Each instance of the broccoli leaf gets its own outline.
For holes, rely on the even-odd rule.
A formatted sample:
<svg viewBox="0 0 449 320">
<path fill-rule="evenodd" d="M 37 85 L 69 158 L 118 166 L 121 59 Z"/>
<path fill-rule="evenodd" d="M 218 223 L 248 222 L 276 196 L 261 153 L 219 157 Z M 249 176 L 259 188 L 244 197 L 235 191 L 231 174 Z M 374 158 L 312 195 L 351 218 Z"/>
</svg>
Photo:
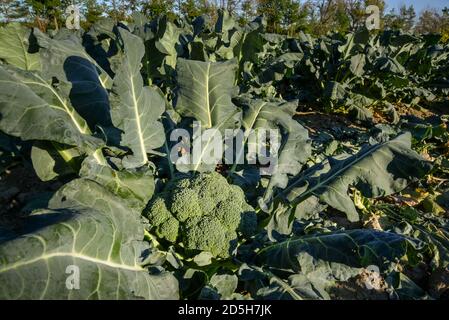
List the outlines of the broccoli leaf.
<svg viewBox="0 0 449 320">
<path fill-rule="evenodd" d="M 207 62 L 188 60 L 180 58 L 176 66 L 178 89 L 177 98 L 175 108 L 178 113 L 185 117 L 191 117 L 199 121 L 204 129 L 215 128 L 220 130 L 234 127 L 235 116 L 238 111 L 236 106 L 232 103 L 231 99 L 236 93 L 236 88 L 234 85 L 234 79 L 236 67 L 235 61 L 231 60 L 226 62 Z"/>
<path fill-rule="evenodd" d="M 83 162 L 79 173 L 80 176 L 97 182 L 113 193 L 122 198 L 131 207 L 139 211 L 141 211 L 153 195 L 155 187 L 152 168 L 145 166 L 138 168 L 123 170 L 116 170 L 106 165 L 98 164 L 93 157 L 87 157 Z"/>
<path fill-rule="evenodd" d="M 432 168 L 431 164 L 411 149 L 411 133 L 404 133 L 392 140 L 363 148 L 358 154 L 342 159 L 330 159 L 311 168 L 293 180 L 286 190 L 282 190 L 292 205 L 299 203 L 313 195 L 317 196 L 320 200 L 345 213 L 350 221 L 358 221 L 359 217 L 353 202 L 348 193 L 351 186 L 357 188 L 366 197 L 374 198 L 388 195 L 403 190 L 411 179 L 421 177 Z"/>
<path fill-rule="evenodd" d="M 138 214 L 123 205 L 121 200 L 100 185 L 92 181 L 81 179 L 71 182 L 57 192 L 50 202 L 51 209 L 36 212 L 29 217 L 28 230 L 21 236 L 0 244 L 0 297 L 4 299 L 129 299 L 143 298 L 148 299 L 178 299 L 177 281 L 171 274 L 164 271 L 152 273 L 143 266 L 144 259 L 150 252 L 151 248 L 143 240 L 143 227 L 140 223 Z M 79 281 L 69 276 L 79 276 Z"/>
<path fill-rule="evenodd" d="M 40 74 L 0 66 L 0 103 L 1 109 L 0 129 L 4 132 L 19 137 L 24 140 L 47 140 L 78 147 L 87 152 L 96 150 L 104 143 L 99 139 L 91 136 L 91 132 L 85 120 L 75 111 L 68 98 L 69 84 L 61 82 L 56 89 L 50 81 L 45 80 Z"/>
<path fill-rule="evenodd" d="M 67 67 L 72 68 L 74 67 L 67 64 L 75 63 L 81 61 L 82 61 L 83 72 L 99 72 L 99 76 L 102 86 L 109 89 L 112 83 L 112 80 L 108 73 L 101 68 L 97 63 L 85 50 L 81 43 L 81 39 L 74 34 L 73 33 L 65 34 L 58 39 L 52 39 L 47 35 L 35 28 L 33 33 L 37 39 L 39 46 L 43 48 L 41 60 L 43 61 L 43 71 L 47 74 L 61 77 L 61 80 L 70 81 L 70 77 L 64 78 L 67 72 Z M 94 69 L 90 67 L 94 65 Z"/>
<path fill-rule="evenodd" d="M 31 158 L 35 172 L 42 181 L 47 181 L 55 179 L 57 177 L 72 174 L 76 174 L 78 170 L 77 158 L 81 157 L 79 150 L 75 147 L 61 145 L 55 142 L 41 141 L 35 141 L 31 150 Z"/>
<path fill-rule="evenodd" d="M 270 182 L 266 189 L 264 196 L 265 207 L 271 196 L 275 187 L 286 188 L 288 181 L 288 175 L 292 176 L 298 174 L 311 152 L 310 143 L 307 130 L 292 118 L 296 111 L 297 101 L 285 102 L 285 101 L 273 99 L 269 100 L 253 99 L 241 97 L 236 99 L 237 103 L 244 107 L 242 124 L 245 131 L 245 136 L 244 143 L 248 143 L 248 137 L 250 130 L 265 129 L 275 129 L 283 135 L 280 147 L 273 156 L 277 157 L 273 163 L 270 163 L 271 169 L 266 173 L 270 175 Z M 236 164 L 231 169 L 231 173 L 235 172 Z M 242 155 L 237 154 L 236 159 Z M 242 147 L 241 152 L 244 152 Z"/>
<path fill-rule="evenodd" d="M 24 70 L 40 70 L 40 58 L 38 53 L 29 53 L 30 42 L 29 42 L 31 30 L 22 25 L 18 22 L 14 22 L 7 25 L 7 26 L 0 28 L 0 59 L 4 59 L 8 63 Z"/>
<path fill-rule="evenodd" d="M 148 153 L 164 144 L 165 138 L 163 125 L 158 120 L 165 109 L 165 102 L 158 92 L 152 88 L 143 86 L 143 81 L 140 71 L 141 61 L 145 51 L 142 40 L 138 37 L 133 35 L 127 30 L 120 28 L 120 36 L 123 41 L 124 51 L 124 58 L 118 70 L 114 79 L 113 88 L 114 95 L 111 101 L 112 117 L 114 124 L 123 131 L 122 136 L 122 145 L 130 147 L 133 152 L 133 156 L 127 158 L 125 163 L 127 167 L 138 167 L 148 163 Z"/>
<path fill-rule="evenodd" d="M 180 58 L 176 66 L 177 74 L 178 89 L 175 109 L 182 117 L 190 117 L 200 122 L 202 129 L 215 129 L 222 133 L 226 129 L 234 129 L 240 120 L 240 112 L 236 106 L 232 103 L 231 99 L 235 94 L 237 89 L 234 85 L 234 77 L 237 66 L 234 60 L 223 62 L 207 62 L 188 60 Z M 205 161 L 205 156 L 210 154 L 214 141 L 214 135 L 210 135 L 206 138 L 198 137 L 194 137 L 193 145 L 201 139 L 203 140 L 201 146 L 201 153 L 198 157 L 194 157 L 189 165 L 183 164 L 177 165 L 178 170 L 185 171 L 191 170 L 196 171 L 211 171 L 215 168 L 215 164 L 221 160 L 222 154 L 218 159 L 213 158 L 212 161 Z"/>
<path fill-rule="evenodd" d="M 264 248 L 257 254 L 256 263 L 262 267 L 262 272 L 270 275 L 270 286 L 260 290 L 257 294 L 274 299 L 293 299 L 297 298 L 330 299 L 329 291 L 339 282 L 347 280 L 361 274 L 363 268 L 376 268 L 380 274 L 387 274 L 393 270 L 392 266 L 402 260 L 406 263 L 413 264 L 417 262 L 417 254 L 425 249 L 424 243 L 395 233 L 363 229 L 355 229 L 353 230 L 335 232 L 289 239 L 283 242 L 270 245 Z"/>
</svg>

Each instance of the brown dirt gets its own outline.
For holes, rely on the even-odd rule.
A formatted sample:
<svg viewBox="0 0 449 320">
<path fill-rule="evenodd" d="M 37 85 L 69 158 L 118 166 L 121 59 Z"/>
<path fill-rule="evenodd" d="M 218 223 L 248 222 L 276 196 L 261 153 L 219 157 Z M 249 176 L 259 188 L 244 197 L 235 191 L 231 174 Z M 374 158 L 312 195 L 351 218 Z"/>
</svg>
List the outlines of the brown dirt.
<svg viewBox="0 0 449 320">
<path fill-rule="evenodd" d="M 25 204 L 32 198 L 43 192 L 52 192 L 58 189 L 63 184 L 60 182 L 42 182 L 36 175 L 34 171 L 30 166 L 19 164 L 5 171 L 0 177 L 0 225 L 15 226 L 20 219 L 20 211 Z"/>
<path fill-rule="evenodd" d="M 296 112 L 295 118 L 303 122 L 311 135 L 316 134 L 318 129 L 335 129 L 336 127 L 351 128 L 355 128 L 365 130 L 363 127 L 358 126 L 352 122 L 346 117 L 342 115 L 336 114 L 330 114 L 319 112 L 310 111 L 312 112 Z"/>
<path fill-rule="evenodd" d="M 425 108 L 417 106 L 415 107 L 411 107 L 407 106 L 404 104 L 399 103 L 395 105 L 395 108 L 400 116 L 414 116 L 421 119 L 424 119 L 431 116 L 435 115 L 435 113 Z"/>
<path fill-rule="evenodd" d="M 311 139 L 320 141 L 320 135 L 325 134 L 324 136 L 332 137 L 343 144 L 347 142 L 350 144 L 356 139 L 366 133 L 368 129 L 362 126 L 360 126 L 352 122 L 346 117 L 340 114 L 330 114 L 319 112 L 297 112 L 295 117 L 308 131 Z"/>
<path fill-rule="evenodd" d="M 328 129 L 341 126 L 355 128 L 364 130 L 364 128 L 359 126 L 350 120 L 345 115 L 341 115 L 334 113 L 329 114 L 315 111 L 304 111 L 296 113 L 296 117 L 307 125 L 309 130 L 312 129 L 311 133 L 313 134 L 316 129 Z M 422 119 L 442 114 L 441 110 L 430 110 L 419 106 L 411 107 L 401 103 L 396 103 L 394 106 L 399 116 L 413 116 Z M 390 123 L 385 114 L 381 110 L 373 109 L 373 119 L 375 124 L 380 123 Z"/>
<path fill-rule="evenodd" d="M 352 278 L 345 282 L 340 282 L 332 289 L 330 293 L 333 299 L 342 300 L 385 300 L 389 299 L 389 294 L 387 290 L 387 286 L 385 281 L 378 273 L 374 273 L 368 270 L 363 270 L 360 275 Z"/>
<path fill-rule="evenodd" d="M 429 292 L 434 298 L 441 299 L 449 300 L 449 269 L 447 268 L 445 269 L 440 269 L 433 272 L 430 277 L 429 282 Z"/>
</svg>

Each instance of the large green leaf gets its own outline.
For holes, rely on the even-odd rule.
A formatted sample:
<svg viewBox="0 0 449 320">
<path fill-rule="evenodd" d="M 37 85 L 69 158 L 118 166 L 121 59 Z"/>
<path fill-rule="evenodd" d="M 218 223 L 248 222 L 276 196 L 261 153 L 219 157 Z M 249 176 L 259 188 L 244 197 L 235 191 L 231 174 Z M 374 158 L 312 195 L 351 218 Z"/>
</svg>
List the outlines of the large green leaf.
<svg viewBox="0 0 449 320">
<path fill-rule="evenodd" d="M 369 265 L 375 264 L 381 269 L 385 269 L 389 263 L 397 261 L 410 255 L 410 260 L 418 247 L 421 249 L 422 243 L 392 232 L 385 232 L 367 229 L 354 229 L 347 231 L 292 238 L 282 242 L 269 245 L 260 251 L 257 257 L 257 261 L 266 265 L 273 269 L 283 270 L 289 272 L 301 272 L 301 266 L 298 262 L 298 254 L 306 252 L 316 259 L 326 261 L 330 264 L 334 262 L 344 264 L 353 267 L 365 267 Z"/>
<path fill-rule="evenodd" d="M 30 53 L 30 45 L 29 41 L 31 32 L 29 29 L 17 22 L 8 24 L 4 27 L 0 28 L 0 59 L 4 59 L 8 63 L 24 70 L 40 70 L 40 58 L 38 53 Z"/>
<path fill-rule="evenodd" d="M 264 195 L 264 202 L 270 200 L 274 187 L 286 188 L 289 176 L 297 175 L 308 158 L 311 152 L 310 143 L 307 130 L 292 118 L 295 114 L 297 106 L 297 101 L 287 102 L 273 99 L 269 100 L 241 98 L 236 100 L 238 104 L 244 106 L 242 124 L 246 134 L 244 142 L 246 143 L 250 130 L 259 130 L 275 129 L 279 133 L 280 145 L 276 153 L 271 155 L 277 157 L 276 162 L 268 174 L 272 177 Z"/>
<path fill-rule="evenodd" d="M 353 56 L 352 56 L 350 60 L 350 70 L 354 75 L 359 77 L 363 75 L 365 71 L 364 72 L 364 67 L 366 63 L 366 59 L 364 54 L 357 54 Z"/>
<path fill-rule="evenodd" d="M 145 206 L 152 196 L 155 188 L 153 174 L 153 169 L 147 166 L 144 166 L 136 169 L 116 170 L 107 165 L 100 164 L 92 157 L 88 157 L 83 162 L 79 173 L 81 177 L 87 178 L 100 184 L 113 193 L 120 197 L 131 207 L 141 211 Z"/>
<path fill-rule="evenodd" d="M 86 151 L 94 151 L 102 144 L 101 140 L 93 137 L 84 119 L 77 114 L 67 98 L 70 85 L 66 83 L 60 83 L 58 87 L 53 86 L 51 82 L 46 80 L 39 74 L 0 66 L 0 129 L 8 134 L 19 137 L 24 140 L 46 140 L 79 147 Z M 98 161 L 102 160 L 98 157 Z"/>
<path fill-rule="evenodd" d="M 176 25 L 168 20 L 165 16 L 164 18 L 159 21 L 158 30 L 158 35 L 157 33 L 158 39 L 156 43 L 155 42 L 155 47 L 163 54 L 171 57 L 170 61 L 166 61 L 174 68 L 176 64 L 177 50 L 176 50 L 179 45 L 179 37 L 181 33 L 182 29 L 176 27 Z M 172 60 L 175 64 L 171 64 Z"/>
<path fill-rule="evenodd" d="M 132 299 L 138 298 L 153 299 L 178 299 L 177 281 L 171 274 L 164 271 L 152 273 L 143 266 L 146 251 L 150 250 L 149 246 L 143 242 L 143 227 L 140 223 L 138 214 L 123 205 L 121 200 L 95 182 L 80 179 L 72 182 L 60 189 L 50 202 L 51 209 L 37 212 L 31 216 L 29 225 L 36 226 L 22 236 L 5 242 L 0 245 L 0 298 L 7 299 Z M 71 289 L 66 285 L 73 270 L 69 268 L 79 268 L 79 289 Z"/>
<path fill-rule="evenodd" d="M 411 149 L 411 133 L 404 133 L 392 140 L 363 148 L 358 154 L 342 159 L 330 159 L 311 168 L 295 179 L 287 189 L 283 191 L 292 205 L 299 203 L 314 195 L 331 206 L 345 213 L 350 221 L 358 221 L 359 217 L 353 202 L 348 193 L 350 187 L 355 187 L 366 197 L 374 198 L 388 195 L 403 190 L 411 179 L 421 177 L 430 170 L 431 164 Z"/>
<path fill-rule="evenodd" d="M 223 33 L 227 32 L 233 28 L 235 27 L 236 22 L 232 16 L 227 10 L 221 9 L 218 12 L 218 16 L 217 21 L 215 25 L 215 32 L 218 33 Z"/>
<path fill-rule="evenodd" d="M 231 39 L 231 46 L 234 44 L 232 40 L 236 39 L 237 40 L 233 48 L 234 57 L 236 57 L 239 65 L 238 74 L 237 78 L 239 81 L 242 77 L 242 73 L 244 69 L 245 63 L 257 63 L 259 56 L 263 54 L 263 47 L 266 41 L 261 35 L 263 31 L 264 27 L 264 23 L 263 18 L 257 18 L 256 20 L 245 26 L 242 30 L 237 30 Z"/>
<path fill-rule="evenodd" d="M 292 52 L 288 52 L 277 57 L 271 61 L 267 68 L 263 68 L 265 69 L 258 75 L 259 83 L 265 83 L 269 82 L 282 80 L 287 72 L 293 70 L 296 63 L 302 59 L 304 55 L 302 53 Z"/>
<path fill-rule="evenodd" d="M 360 275 L 362 268 L 376 266 L 381 273 L 389 273 L 398 262 L 413 264 L 417 262 L 417 254 L 424 249 L 423 243 L 395 233 L 363 229 L 352 230 L 294 238 L 265 247 L 257 254 L 256 263 L 275 277 L 279 277 L 277 282 L 272 283 L 270 287 L 260 291 L 260 295 L 277 299 L 298 299 L 298 296 L 302 298 L 323 299 L 329 299 L 329 289 L 335 286 L 339 281 L 346 281 L 355 276 Z"/>
<path fill-rule="evenodd" d="M 124 51 L 124 57 L 122 63 L 119 67 L 114 78 L 113 91 L 114 95 L 111 101 L 112 113 L 112 118 L 114 125 L 123 130 L 121 144 L 130 148 L 134 155 L 127 160 L 128 166 L 137 167 L 148 163 L 148 153 L 162 145 L 165 140 L 164 129 L 162 125 L 158 120 L 165 109 L 165 102 L 158 92 L 152 88 L 143 86 L 143 80 L 140 73 L 141 61 L 145 51 L 142 41 L 139 37 L 133 35 L 124 29 L 120 28 L 120 36 L 123 41 Z"/>
<path fill-rule="evenodd" d="M 346 36 L 346 42 L 339 46 L 338 47 L 338 51 L 342 54 L 341 59 L 345 60 L 350 56 L 362 50 L 369 41 L 369 32 L 366 28 L 362 28 L 357 31 L 352 33 L 348 33 Z"/>
<path fill-rule="evenodd" d="M 183 52 L 183 47 L 181 41 L 182 36 L 185 30 L 176 26 L 167 16 L 161 16 L 154 25 L 154 29 L 145 28 L 144 31 L 146 52 L 145 57 L 143 62 L 149 82 L 151 83 L 154 77 L 160 77 L 170 79 L 166 76 L 172 76 L 176 66 L 178 56 L 181 56 Z"/>
<path fill-rule="evenodd" d="M 112 126 L 109 107 L 108 93 L 105 87 L 110 87 L 112 81 L 109 76 L 85 51 L 84 47 L 82 46 L 81 39 L 72 34 L 56 39 L 52 39 L 41 33 L 37 33 L 37 37 L 40 45 L 40 54 L 42 58 L 42 71 L 46 79 L 55 78 L 61 81 L 68 82 L 72 84 L 69 97 L 72 104 L 75 109 L 86 121 L 92 131 L 96 131 L 96 126 Z"/>
<path fill-rule="evenodd" d="M 70 81 L 70 75 L 67 75 L 67 68 L 73 68 L 73 66 L 67 65 L 71 63 L 75 64 L 82 60 L 84 62 L 78 66 L 82 67 L 83 72 L 93 72 L 85 69 L 93 69 L 90 67 L 86 68 L 86 61 L 87 63 L 94 66 L 99 73 L 99 78 L 103 87 L 106 88 L 110 88 L 112 81 L 111 77 L 97 63 L 85 50 L 81 43 L 81 39 L 74 34 L 70 33 L 58 39 L 52 39 L 35 27 L 34 32 L 40 47 L 45 48 L 40 52 L 43 63 L 43 68 L 45 73 L 54 76 L 58 76 L 58 78 L 66 81 Z M 74 62 L 70 62 L 70 59 L 74 59 Z M 78 70 L 79 73 L 82 70 Z"/>
<path fill-rule="evenodd" d="M 91 25 L 89 31 L 84 33 L 83 38 L 83 46 L 85 50 L 96 62 L 105 71 L 112 76 L 114 73 L 112 69 L 116 58 L 118 58 L 117 52 L 116 33 L 116 22 L 112 19 L 106 18 L 98 21 Z M 111 80 L 109 84 L 113 84 Z"/>
<path fill-rule="evenodd" d="M 234 129 L 240 121 L 240 110 L 232 103 L 231 98 L 235 95 L 237 88 L 233 85 L 236 68 L 235 60 L 224 62 L 205 62 L 189 60 L 179 58 L 177 65 L 177 73 L 178 91 L 175 109 L 181 116 L 190 117 L 199 122 L 202 129 L 213 129 L 223 133 L 225 129 Z M 214 135 L 210 135 L 206 138 L 200 137 L 194 137 L 194 145 L 201 139 L 201 153 L 191 158 L 191 164 L 177 163 L 177 169 L 181 171 L 210 171 L 214 170 L 215 166 L 221 159 L 221 155 L 217 158 L 211 154 L 213 149 Z M 205 162 L 206 156 L 212 157 Z"/>
<path fill-rule="evenodd" d="M 35 141 L 31 150 L 31 158 L 33 165 L 33 167 L 38 177 L 43 181 L 48 181 L 57 177 L 77 173 L 79 166 L 77 162 L 77 158 L 82 156 L 81 155 L 78 148 L 74 147 L 61 145 L 55 142 L 41 141 Z"/>
<path fill-rule="evenodd" d="M 234 85 L 234 79 L 237 66 L 234 60 L 223 62 L 207 62 L 188 60 L 181 58 L 178 61 L 176 69 L 177 73 L 178 92 L 175 110 L 184 117 L 191 117 L 200 122 L 202 127 L 206 129 L 211 128 L 218 128 L 223 129 L 233 127 L 237 110 L 236 106 L 232 103 L 231 99 L 236 93 L 236 88 Z"/>
</svg>

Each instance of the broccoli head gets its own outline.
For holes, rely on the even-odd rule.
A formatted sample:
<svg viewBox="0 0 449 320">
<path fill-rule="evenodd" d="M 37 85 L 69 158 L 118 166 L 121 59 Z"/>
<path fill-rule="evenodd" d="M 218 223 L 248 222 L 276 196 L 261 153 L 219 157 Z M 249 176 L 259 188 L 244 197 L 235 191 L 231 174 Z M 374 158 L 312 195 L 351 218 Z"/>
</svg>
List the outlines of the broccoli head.
<svg viewBox="0 0 449 320">
<path fill-rule="evenodd" d="M 166 200 L 162 197 L 158 197 L 152 202 L 148 211 L 148 218 L 151 223 L 154 227 L 155 232 L 158 237 L 163 238 L 171 242 L 176 241 L 178 235 L 179 221 L 175 218 L 172 215 L 166 206 Z"/>
<path fill-rule="evenodd" d="M 171 242 L 181 241 L 186 249 L 193 250 L 209 251 L 213 256 L 227 258 L 235 247 L 237 242 L 238 232 L 248 238 L 255 233 L 257 226 L 257 217 L 252 207 L 246 203 L 244 194 L 240 187 L 228 184 L 225 178 L 218 173 L 203 173 L 193 176 L 174 179 L 168 183 L 163 192 L 156 196 L 150 203 L 145 213 L 157 236 Z"/>
<path fill-rule="evenodd" d="M 206 215 L 207 216 L 192 218 L 187 220 L 183 232 L 182 240 L 186 248 L 192 250 L 196 250 L 209 251 L 214 257 L 228 257 L 231 250 L 235 243 L 238 235 L 233 231 L 224 228 L 222 222 L 214 216 Z"/>
</svg>

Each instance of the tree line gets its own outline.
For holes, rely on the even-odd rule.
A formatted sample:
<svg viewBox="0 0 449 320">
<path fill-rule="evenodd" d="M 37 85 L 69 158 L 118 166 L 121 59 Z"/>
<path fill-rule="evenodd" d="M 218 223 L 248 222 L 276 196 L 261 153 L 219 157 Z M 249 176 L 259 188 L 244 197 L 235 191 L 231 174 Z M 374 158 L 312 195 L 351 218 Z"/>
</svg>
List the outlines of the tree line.
<svg viewBox="0 0 449 320">
<path fill-rule="evenodd" d="M 343 33 L 357 28 L 364 24 L 367 17 L 365 8 L 369 5 L 376 5 L 380 12 L 381 29 L 396 29 L 408 32 L 423 33 L 442 33 L 449 39 L 449 9 L 445 8 L 441 11 L 434 9 L 427 9 L 421 12 L 418 17 L 413 5 L 403 5 L 397 9 L 388 9 L 384 0 L 209 0 L 0 0 L 0 23 L 7 23 L 13 21 L 18 21 L 36 26 L 43 30 L 49 29 L 57 29 L 63 26 L 66 18 L 65 10 L 71 3 L 80 7 L 82 27 L 86 28 L 97 21 L 102 17 L 108 16 L 116 20 L 123 21 L 129 20 L 134 12 L 139 12 L 152 18 L 165 13 L 171 20 L 179 16 L 191 20 L 200 15 L 205 15 L 214 20 L 217 14 L 217 9 L 222 8 L 226 9 L 238 18 L 239 22 L 243 24 L 260 15 L 265 15 L 267 22 L 267 31 L 276 33 L 294 35 L 301 31 L 317 35 L 323 35 L 330 31 L 338 31 Z"/>
</svg>

